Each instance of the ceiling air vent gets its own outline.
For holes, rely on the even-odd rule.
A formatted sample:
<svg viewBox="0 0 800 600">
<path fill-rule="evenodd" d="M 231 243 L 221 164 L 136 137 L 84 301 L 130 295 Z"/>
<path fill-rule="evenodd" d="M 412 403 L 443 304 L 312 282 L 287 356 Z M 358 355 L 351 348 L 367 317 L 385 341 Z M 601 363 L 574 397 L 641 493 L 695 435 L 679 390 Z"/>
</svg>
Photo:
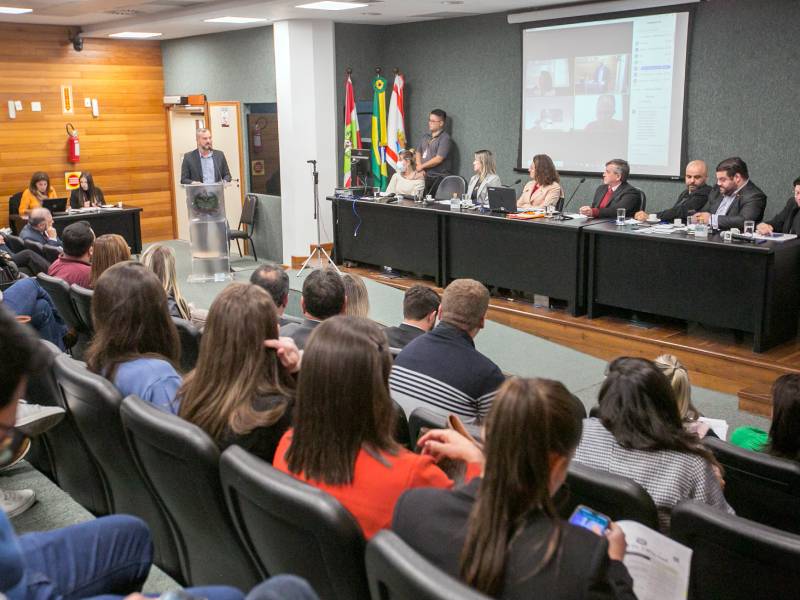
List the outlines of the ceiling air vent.
<svg viewBox="0 0 800 600">
<path fill-rule="evenodd" d="M 134 9 L 126 8 L 120 8 L 118 9 L 114 9 L 106 12 L 106 14 L 112 14 L 118 16 L 133 16 L 143 14 L 139 11 Z"/>
</svg>

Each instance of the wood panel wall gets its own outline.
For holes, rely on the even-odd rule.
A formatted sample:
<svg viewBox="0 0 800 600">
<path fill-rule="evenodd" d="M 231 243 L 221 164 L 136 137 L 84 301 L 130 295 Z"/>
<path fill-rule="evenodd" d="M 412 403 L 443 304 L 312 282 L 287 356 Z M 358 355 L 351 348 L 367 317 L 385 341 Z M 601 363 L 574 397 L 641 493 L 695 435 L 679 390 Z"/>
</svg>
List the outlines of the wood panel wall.
<svg viewBox="0 0 800 600">
<path fill-rule="evenodd" d="M 33 171 L 46 171 L 60 196 L 65 195 L 64 172 L 74 168 L 67 160 L 66 122 L 70 122 L 79 130 L 81 157 L 74 170 L 90 170 L 108 200 L 142 207 L 142 230 L 145 241 L 173 238 L 173 209 L 170 188 L 166 116 L 162 103 L 164 88 L 160 43 L 151 41 L 132 41 L 85 38 L 83 52 L 76 52 L 68 40 L 67 27 L 0 24 L 0 227 L 8 223 L 8 197 L 26 187 Z M 62 84 L 72 84 L 75 114 L 62 114 L 60 94 Z M 21 100 L 25 108 L 13 120 L 8 117 L 7 100 Z M 84 97 L 98 98 L 100 118 L 92 118 L 91 108 L 84 108 Z M 42 102 L 42 112 L 31 112 L 30 101 Z"/>
</svg>

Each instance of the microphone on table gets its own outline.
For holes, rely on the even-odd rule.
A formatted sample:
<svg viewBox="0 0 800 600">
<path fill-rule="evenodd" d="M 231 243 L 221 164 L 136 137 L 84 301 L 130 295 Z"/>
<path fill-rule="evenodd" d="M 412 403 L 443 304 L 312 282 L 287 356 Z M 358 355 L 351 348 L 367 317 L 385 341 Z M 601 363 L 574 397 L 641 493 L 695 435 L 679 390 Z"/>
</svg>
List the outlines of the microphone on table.
<svg viewBox="0 0 800 600">
<path fill-rule="evenodd" d="M 564 205 L 561 210 L 562 214 L 565 213 L 565 212 L 571 201 L 572 201 L 578 190 L 585 181 L 587 177 L 582 177 L 568 200 Z"/>
<path fill-rule="evenodd" d="M 522 179 L 518 179 L 512 184 L 510 185 L 515 186 L 522 182 Z"/>
</svg>

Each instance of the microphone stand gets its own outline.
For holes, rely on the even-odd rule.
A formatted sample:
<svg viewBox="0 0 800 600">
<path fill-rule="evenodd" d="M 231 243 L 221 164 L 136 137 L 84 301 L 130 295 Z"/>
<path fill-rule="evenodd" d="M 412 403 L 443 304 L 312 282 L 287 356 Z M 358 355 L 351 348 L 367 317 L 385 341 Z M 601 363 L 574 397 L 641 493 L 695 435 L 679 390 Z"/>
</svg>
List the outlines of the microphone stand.
<svg viewBox="0 0 800 600">
<path fill-rule="evenodd" d="M 312 172 L 314 191 L 314 218 L 316 222 L 317 236 L 317 243 L 314 245 L 313 250 L 296 274 L 297 278 L 306 268 L 315 269 L 309 263 L 316 257 L 320 263 L 318 268 L 323 266 L 323 257 L 341 276 L 341 272 L 321 244 L 320 214 L 319 207 L 318 182 L 317 160 L 308 160 L 307 163 L 312 165 Z"/>
</svg>

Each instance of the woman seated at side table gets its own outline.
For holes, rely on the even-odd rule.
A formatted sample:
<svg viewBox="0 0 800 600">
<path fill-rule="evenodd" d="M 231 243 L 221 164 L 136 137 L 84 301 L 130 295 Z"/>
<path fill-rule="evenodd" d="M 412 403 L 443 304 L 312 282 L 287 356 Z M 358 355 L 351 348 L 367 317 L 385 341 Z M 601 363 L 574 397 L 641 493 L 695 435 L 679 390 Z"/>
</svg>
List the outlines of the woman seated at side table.
<svg viewBox="0 0 800 600">
<path fill-rule="evenodd" d="M 70 197 L 70 205 L 73 209 L 93 207 L 98 207 L 104 204 L 104 196 L 102 190 L 94 184 L 93 178 L 91 173 L 87 171 L 81 174 L 79 181 L 79 188 L 72 190 Z"/>
<path fill-rule="evenodd" d="M 534 156 L 529 167 L 530 181 L 525 185 L 521 194 L 517 201 L 518 208 L 544 208 L 549 205 L 556 205 L 563 194 L 560 184 L 560 177 L 551 158 L 545 154 L 539 154 Z"/>
<path fill-rule="evenodd" d="M 415 156 L 413 150 L 405 150 L 400 153 L 398 162 L 396 172 L 391 178 L 385 193 L 403 194 L 401 195 L 416 196 L 424 191 L 425 184 L 424 176 L 419 174 L 416 170 L 416 165 Z"/>
<path fill-rule="evenodd" d="M 500 178 L 496 172 L 496 165 L 494 157 L 489 150 L 480 150 L 474 153 L 473 168 L 475 174 L 470 180 L 467 189 L 467 197 L 475 204 L 488 204 L 488 186 L 502 186 Z"/>
<path fill-rule="evenodd" d="M 57 194 L 53 186 L 50 185 L 49 176 L 44 172 L 39 171 L 34 173 L 32 176 L 27 189 L 23 191 L 20 201 L 19 210 L 19 215 L 24 215 L 34 209 L 42 206 L 42 201 L 49 198 L 56 198 Z"/>
</svg>

